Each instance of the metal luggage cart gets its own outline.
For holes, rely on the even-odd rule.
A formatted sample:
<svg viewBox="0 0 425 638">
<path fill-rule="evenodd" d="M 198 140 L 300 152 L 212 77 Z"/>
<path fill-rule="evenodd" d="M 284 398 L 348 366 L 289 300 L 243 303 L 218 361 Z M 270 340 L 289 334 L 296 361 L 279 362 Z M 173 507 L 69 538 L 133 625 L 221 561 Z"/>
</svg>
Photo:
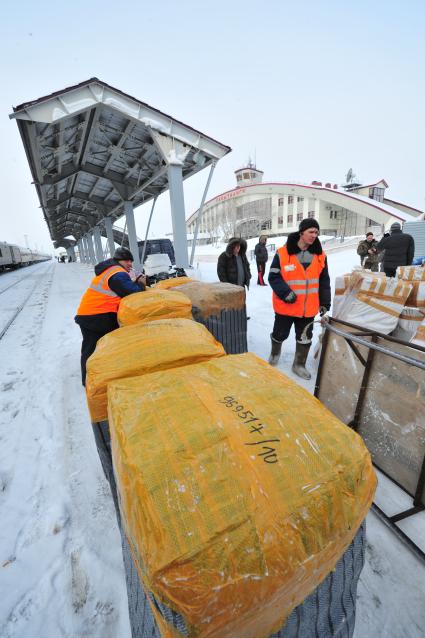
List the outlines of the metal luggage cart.
<svg viewBox="0 0 425 638">
<path fill-rule="evenodd" d="M 425 348 L 331 317 L 325 328 L 314 395 L 343 422 L 361 435 L 372 456 L 375 467 L 412 498 L 412 507 L 390 516 L 374 503 L 373 510 L 421 560 L 425 561 L 425 553 L 395 524 L 425 509 Z"/>
</svg>

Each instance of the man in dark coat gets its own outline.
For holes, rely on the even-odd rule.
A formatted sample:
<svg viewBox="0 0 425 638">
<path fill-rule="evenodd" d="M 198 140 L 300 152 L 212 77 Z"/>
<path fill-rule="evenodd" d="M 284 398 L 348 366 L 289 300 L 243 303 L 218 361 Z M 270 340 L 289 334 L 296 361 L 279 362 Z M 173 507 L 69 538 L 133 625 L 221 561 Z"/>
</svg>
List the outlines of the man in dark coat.
<svg viewBox="0 0 425 638">
<path fill-rule="evenodd" d="M 390 227 L 391 234 L 381 239 L 377 246 L 378 251 L 385 250 L 383 261 L 383 269 L 387 277 L 395 277 L 397 266 L 411 265 L 413 260 L 415 248 L 414 240 L 412 236 L 401 231 L 401 226 L 398 222 L 394 222 Z"/>
<path fill-rule="evenodd" d="M 254 252 L 256 259 L 258 275 L 257 281 L 257 285 L 267 286 L 264 280 L 266 264 L 268 260 L 268 252 L 266 247 L 267 241 L 267 236 L 261 235 L 258 242 L 255 247 Z"/>
<path fill-rule="evenodd" d="M 251 277 L 250 267 L 246 256 L 247 244 L 244 239 L 235 237 L 230 239 L 224 252 L 219 255 L 217 266 L 217 274 L 220 281 L 242 286 L 249 288 L 249 284 Z"/>
<path fill-rule="evenodd" d="M 296 339 L 296 349 L 292 371 L 303 379 L 310 379 L 311 375 L 305 366 L 313 335 L 313 321 L 318 312 L 322 317 L 331 307 L 331 290 L 326 256 L 319 240 L 319 224 L 314 218 L 308 218 L 301 221 L 298 232 L 291 233 L 288 237 L 286 245 L 278 249 L 271 264 L 268 281 L 273 290 L 273 305 L 275 313 L 275 320 L 271 340 L 271 353 L 268 362 L 274 366 L 278 364 L 281 352 L 282 342 L 288 338 L 292 326 L 294 323 Z"/>
<path fill-rule="evenodd" d="M 82 298 L 74 320 L 79 325 L 83 338 L 81 353 L 81 363 L 82 383 L 85 387 L 86 373 L 86 364 L 87 360 L 95 350 L 97 342 L 101 337 L 118 328 L 117 314 L 122 297 L 145 290 L 146 280 L 145 275 L 140 275 L 133 281 L 129 274 L 134 260 L 132 254 L 128 249 L 121 247 L 116 249 L 113 258 L 98 263 L 95 267 L 95 276 Z"/>
<path fill-rule="evenodd" d="M 368 232 L 366 235 L 366 239 L 360 241 L 357 249 L 357 253 L 361 258 L 361 263 L 364 268 L 370 270 L 374 272 L 378 272 L 379 268 L 379 263 L 381 258 L 381 254 L 377 251 L 378 242 L 374 238 L 373 232 Z"/>
</svg>

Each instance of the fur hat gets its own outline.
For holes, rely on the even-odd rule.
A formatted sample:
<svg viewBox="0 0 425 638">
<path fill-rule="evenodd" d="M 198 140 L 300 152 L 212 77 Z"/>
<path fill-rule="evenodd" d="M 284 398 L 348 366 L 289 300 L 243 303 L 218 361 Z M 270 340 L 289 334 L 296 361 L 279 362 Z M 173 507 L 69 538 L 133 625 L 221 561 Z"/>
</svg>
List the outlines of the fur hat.
<svg viewBox="0 0 425 638">
<path fill-rule="evenodd" d="M 320 230 L 319 224 L 316 219 L 312 218 L 305 218 L 300 222 L 299 227 L 299 231 L 300 233 L 310 228 L 315 228 L 318 230 Z"/>
<path fill-rule="evenodd" d="M 134 261 L 133 255 L 132 254 L 129 249 L 122 247 L 120 247 L 116 249 L 114 254 L 113 259 L 120 261 L 121 260 L 129 260 Z"/>
<path fill-rule="evenodd" d="M 390 229 L 391 231 L 396 230 L 401 230 L 401 225 L 399 224 L 401 223 L 395 222 L 391 225 Z"/>
</svg>

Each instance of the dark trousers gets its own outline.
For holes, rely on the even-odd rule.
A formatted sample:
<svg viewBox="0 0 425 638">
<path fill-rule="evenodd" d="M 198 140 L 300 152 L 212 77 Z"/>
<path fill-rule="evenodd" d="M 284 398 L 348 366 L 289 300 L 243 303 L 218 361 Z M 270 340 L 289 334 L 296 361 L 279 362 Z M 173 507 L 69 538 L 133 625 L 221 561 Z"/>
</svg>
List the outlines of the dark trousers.
<svg viewBox="0 0 425 638">
<path fill-rule="evenodd" d="M 372 271 L 373 272 L 378 272 L 379 270 L 379 263 L 373 262 L 375 263 L 368 262 L 366 259 L 363 265 L 364 268 Z"/>
<path fill-rule="evenodd" d="M 386 276 L 389 277 L 395 277 L 396 275 L 396 268 L 392 268 L 384 267 L 384 271 Z"/>
<path fill-rule="evenodd" d="M 83 338 L 81 350 L 81 367 L 82 383 L 85 387 L 86 373 L 86 363 L 88 358 L 92 355 L 95 350 L 97 342 L 101 337 L 119 327 L 116 313 L 105 313 L 97 315 L 76 315 L 75 320 L 79 325 Z"/>
<path fill-rule="evenodd" d="M 292 326 L 294 323 L 296 338 L 297 341 L 301 341 L 302 334 L 307 325 L 311 324 L 306 331 L 303 339 L 307 338 L 311 342 L 313 334 L 313 323 L 314 317 L 303 317 L 301 318 L 277 314 L 275 314 L 275 319 L 272 336 L 276 341 L 282 342 L 288 338 Z"/>
<path fill-rule="evenodd" d="M 266 262 L 263 262 L 257 261 L 257 269 L 258 273 L 257 284 L 260 285 L 266 285 L 264 281 L 265 272 L 266 266 Z"/>
</svg>

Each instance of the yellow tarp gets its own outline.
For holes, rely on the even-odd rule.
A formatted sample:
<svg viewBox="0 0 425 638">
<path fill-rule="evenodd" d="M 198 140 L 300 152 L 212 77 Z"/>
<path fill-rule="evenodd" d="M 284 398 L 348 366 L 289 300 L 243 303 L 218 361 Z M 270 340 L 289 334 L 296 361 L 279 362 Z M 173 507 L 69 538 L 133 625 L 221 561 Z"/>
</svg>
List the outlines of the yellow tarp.
<svg viewBox="0 0 425 638">
<path fill-rule="evenodd" d="M 192 304 L 189 298 L 180 292 L 172 290 L 163 290 L 154 288 L 141 292 L 130 295 L 122 299 L 118 313 L 118 321 L 121 326 L 131 325 L 143 321 L 149 321 L 161 319 L 178 318 L 192 319 Z"/>
<path fill-rule="evenodd" d="M 226 356 L 200 364 L 111 383 L 108 387 L 108 409 L 114 465 L 122 510 L 122 518 L 139 573 L 147 588 L 158 601 L 183 616 L 190 638 L 264 638 L 279 630 L 292 609 L 303 601 L 331 571 L 352 540 L 372 502 L 376 481 L 369 454 L 359 435 L 347 427 L 307 391 L 252 354 Z M 164 636 L 181 636 L 172 628 L 164 630 L 164 621 L 160 622 Z"/>
<path fill-rule="evenodd" d="M 86 393 L 92 423 L 107 419 L 107 384 L 113 380 L 186 365 L 225 355 L 224 349 L 204 326 L 192 320 L 186 319 L 164 319 L 145 323 L 140 323 L 120 328 L 106 335 L 99 340 L 94 354 L 87 361 Z"/>
<path fill-rule="evenodd" d="M 175 278 L 171 278 L 164 280 L 158 281 L 155 285 L 155 289 L 168 289 L 176 287 L 182 285 L 194 282 L 195 280 L 191 278 L 187 277 L 177 277 Z"/>
</svg>

